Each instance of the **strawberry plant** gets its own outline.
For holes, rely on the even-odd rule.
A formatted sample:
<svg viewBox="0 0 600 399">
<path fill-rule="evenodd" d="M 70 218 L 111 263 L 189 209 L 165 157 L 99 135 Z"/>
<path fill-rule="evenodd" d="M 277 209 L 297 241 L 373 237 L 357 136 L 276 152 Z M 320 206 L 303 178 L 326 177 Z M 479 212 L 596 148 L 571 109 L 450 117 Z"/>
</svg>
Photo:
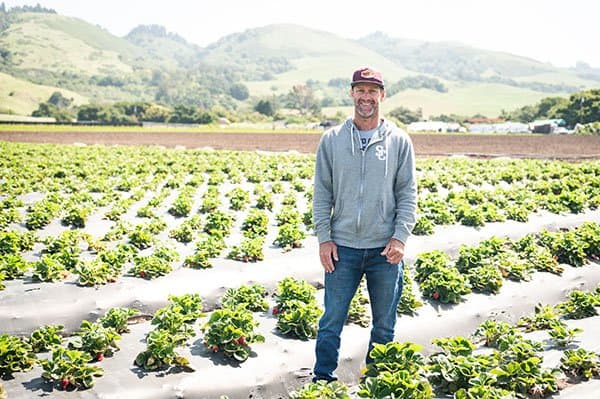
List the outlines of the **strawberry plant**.
<svg viewBox="0 0 600 399">
<path fill-rule="evenodd" d="M 412 232 L 413 234 L 418 236 L 427 235 L 432 235 L 434 232 L 435 223 L 427 216 L 420 215 L 417 220 Z"/>
<path fill-rule="evenodd" d="M 294 391 L 290 392 L 290 398 L 295 399 L 350 399 L 347 386 L 344 385 L 337 381 L 328 382 L 321 380 L 322 381 L 313 382 L 306 384 L 302 387 Z"/>
<path fill-rule="evenodd" d="M 178 346 L 184 345 L 188 338 L 187 336 L 177 334 L 173 334 L 167 330 L 156 329 L 150 332 L 146 338 L 146 342 L 147 346 L 145 350 L 137 355 L 134 364 L 146 370 L 153 371 L 167 368 L 174 365 L 181 367 L 189 371 L 193 371 L 189 364 L 189 359 L 179 355 L 175 350 Z"/>
<path fill-rule="evenodd" d="M 268 229 L 268 222 L 269 222 L 267 214 L 264 211 L 254 208 L 249 211 L 247 218 L 244 221 L 241 227 L 242 232 L 245 237 L 263 236 L 267 235 Z"/>
<path fill-rule="evenodd" d="M 58 196 L 50 193 L 47 197 L 39 201 L 28 207 L 25 225 L 29 230 L 37 230 L 47 225 L 60 214 L 60 204 L 62 203 L 62 199 Z"/>
<path fill-rule="evenodd" d="M 20 252 L 33 249 L 33 247 L 37 239 L 35 234 L 32 232 L 25 232 L 21 233 L 14 231 L 2 231 L 0 234 L 0 255 L 16 255 L 20 254 Z"/>
<path fill-rule="evenodd" d="M 42 359 L 38 361 L 43 370 L 42 377 L 47 381 L 58 385 L 61 390 L 78 389 L 88 389 L 94 386 L 94 378 L 103 376 L 104 370 L 100 367 L 87 364 L 92 360 L 92 356 L 85 352 L 78 350 L 69 350 L 59 346 L 55 346 L 49 359 Z"/>
<path fill-rule="evenodd" d="M 66 209 L 66 215 L 61 219 L 62 224 L 67 226 L 71 226 L 75 228 L 84 228 L 86 224 L 86 221 L 89 216 L 91 212 L 91 208 L 89 207 L 76 205 L 72 205 Z"/>
<path fill-rule="evenodd" d="M 415 261 L 414 265 L 416 273 L 415 278 L 416 281 L 420 282 L 424 281 L 427 277 L 433 273 L 447 268 L 451 266 L 450 257 L 444 252 L 440 250 L 431 251 L 420 253 Z"/>
<path fill-rule="evenodd" d="M 574 230 L 577 237 L 578 241 L 584 243 L 583 248 L 586 255 L 595 259 L 600 258 L 600 224 L 592 222 L 584 222 Z"/>
<path fill-rule="evenodd" d="M 178 310 L 184 317 L 184 322 L 192 322 L 196 320 L 204 315 L 202 311 L 203 307 L 202 303 L 202 299 L 199 294 L 195 293 L 193 294 L 186 294 L 178 296 L 173 295 L 169 295 L 168 299 Z"/>
<path fill-rule="evenodd" d="M 33 267 L 33 278 L 38 281 L 45 282 L 55 282 L 65 279 L 68 273 L 63 264 L 58 260 L 57 260 L 55 255 L 42 255 L 39 261 L 34 262 Z"/>
<path fill-rule="evenodd" d="M 414 375 L 406 370 L 400 370 L 394 373 L 387 371 L 383 371 L 375 377 L 368 377 L 361 382 L 357 393 L 360 398 L 376 398 L 378 399 L 389 398 L 422 399 L 431 399 L 435 397 L 431 385 L 426 378 L 420 375 Z"/>
<path fill-rule="evenodd" d="M 569 328 L 565 322 L 557 320 L 552 322 L 551 321 L 549 334 L 555 344 L 559 347 L 565 347 L 575 340 L 575 335 L 584 331 L 579 328 Z"/>
<path fill-rule="evenodd" d="M 265 209 L 270 211 L 272 210 L 274 205 L 274 201 L 271 193 L 264 191 L 259 194 L 259 195 L 256 201 L 256 208 L 261 209 Z"/>
<path fill-rule="evenodd" d="M 518 330 L 508 323 L 503 321 L 487 320 L 480 324 L 473 334 L 473 337 L 483 339 L 485 346 L 495 348 L 499 347 L 499 343 L 505 341 L 507 337 L 512 337 L 518 335 Z"/>
<path fill-rule="evenodd" d="M 249 310 L 255 312 L 268 310 L 269 305 L 266 299 L 267 292 L 265 288 L 257 283 L 250 286 L 241 286 L 236 289 L 232 288 L 228 288 L 221 299 L 221 303 L 224 308 L 234 308 L 240 305 L 244 306 Z"/>
<path fill-rule="evenodd" d="M 308 303 L 298 300 L 293 299 L 286 302 L 283 308 L 285 310 L 279 312 L 277 316 L 277 329 L 284 335 L 292 335 L 299 339 L 304 340 L 311 338 L 315 338 L 317 333 L 317 323 L 322 311 L 314 301 Z"/>
<path fill-rule="evenodd" d="M 147 226 L 141 225 L 137 225 L 133 231 L 129 232 L 129 243 L 139 249 L 145 249 L 149 247 L 154 244 L 155 240 L 154 238 L 154 234 L 149 230 Z"/>
<path fill-rule="evenodd" d="M 294 192 L 290 192 L 286 194 L 285 194 L 283 198 L 282 199 L 281 204 L 286 207 L 293 207 L 297 206 L 297 200 L 296 195 Z"/>
<path fill-rule="evenodd" d="M 574 231 L 564 232 L 550 232 L 544 229 L 539 236 L 539 242 L 545 247 L 549 249 L 552 254 L 559 262 L 568 264 L 572 266 L 582 266 L 585 262 L 585 249 L 587 245 L 579 240 L 577 235 Z"/>
<path fill-rule="evenodd" d="M 600 376 L 600 359 L 597 353 L 579 347 L 577 350 L 565 350 L 563 355 L 560 360 L 560 368 L 567 376 L 585 379 L 589 379 L 595 377 Z"/>
<path fill-rule="evenodd" d="M 195 320 L 190 318 L 190 316 L 184 314 L 181 306 L 173 304 L 169 305 L 157 310 L 154 314 L 152 319 L 151 324 L 155 326 L 156 330 L 162 330 L 167 331 L 172 334 L 181 337 L 189 338 L 195 336 L 195 333 L 192 325 L 187 322 Z"/>
<path fill-rule="evenodd" d="M 202 213 L 209 213 L 214 211 L 218 209 L 221 204 L 218 189 L 214 186 L 209 186 L 208 191 L 204 194 L 202 202 L 199 211 Z"/>
<path fill-rule="evenodd" d="M 121 267 L 119 266 L 115 267 L 98 257 L 93 259 L 79 264 L 75 267 L 75 273 L 79 275 L 78 284 L 82 286 L 93 286 L 106 284 L 110 282 L 115 282 L 121 271 Z"/>
<path fill-rule="evenodd" d="M 251 351 L 250 344 L 264 342 L 264 337 L 254 332 L 254 328 L 259 324 L 253 318 L 253 314 L 243 306 L 239 306 L 234 308 L 227 308 L 216 310 L 212 313 L 208 321 L 202 326 L 202 330 L 205 334 L 204 343 L 208 347 L 215 353 L 221 351 L 227 356 L 239 362 L 245 361 L 248 357 Z"/>
<path fill-rule="evenodd" d="M 529 281 L 531 278 L 532 269 L 529 263 L 514 252 L 504 252 L 499 254 L 491 260 L 492 264 L 496 266 L 501 272 L 503 277 L 518 281 Z"/>
<path fill-rule="evenodd" d="M 436 345 L 445 353 L 457 356 L 466 356 L 471 355 L 475 347 L 469 339 L 459 336 L 455 337 L 447 338 L 433 338 L 432 343 Z"/>
<path fill-rule="evenodd" d="M 179 242 L 186 243 L 191 242 L 198 231 L 202 230 L 202 223 L 199 215 L 193 215 L 192 217 L 184 221 L 178 228 L 174 228 L 169 234 L 170 237 L 175 239 Z"/>
<path fill-rule="evenodd" d="M 4 279 L 11 280 L 23 277 L 24 273 L 29 269 L 30 265 L 21 255 L 15 254 L 9 254 L 0 257 L 0 273 L 4 274 Z"/>
<path fill-rule="evenodd" d="M 414 292 L 413 282 L 411 276 L 409 267 L 406 264 L 404 265 L 403 276 L 402 293 L 398 304 L 397 313 L 401 314 L 412 315 L 416 313 L 416 309 L 424 305 L 423 303 L 417 299 L 417 297 Z"/>
<path fill-rule="evenodd" d="M 106 328 L 112 328 L 119 334 L 125 333 L 129 332 L 128 323 L 129 318 L 139 313 L 137 309 L 132 309 L 119 307 L 108 309 L 105 315 L 99 318 L 97 322 Z"/>
<path fill-rule="evenodd" d="M 458 303 L 463 300 L 463 296 L 471 292 L 471 287 L 465 276 L 461 274 L 456 268 L 452 267 L 439 270 L 428 276 L 420 285 L 421 290 L 424 296 L 429 297 L 444 303 Z"/>
<path fill-rule="evenodd" d="M 485 373 L 473 378 L 469 381 L 470 385 L 468 388 L 460 388 L 454 395 L 454 399 L 516 399 L 517 397 L 514 392 L 510 392 L 504 389 L 493 386 L 496 382 L 496 379 L 493 374 Z"/>
<path fill-rule="evenodd" d="M 37 353 L 42 352 L 46 352 L 52 347 L 56 345 L 61 345 L 62 339 L 61 333 L 64 327 L 63 325 L 45 325 L 33 331 L 30 336 L 28 342 L 31 346 L 33 352 Z"/>
<path fill-rule="evenodd" d="M 492 354 L 483 354 L 475 355 L 471 354 L 465 355 L 455 355 L 448 353 L 442 352 L 431 355 L 428 359 L 427 370 L 429 382 L 435 387 L 436 391 L 448 394 L 453 394 L 460 389 L 467 389 L 470 385 L 470 381 L 495 366 L 497 361 Z"/>
<path fill-rule="evenodd" d="M 279 225 L 278 234 L 273 244 L 275 244 L 284 249 L 284 251 L 288 251 L 294 248 L 298 248 L 302 246 L 302 240 L 306 238 L 306 233 L 299 228 L 299 225 L 293 224 L 284 224 L 280 226 Z"/>
<path fill-rule="evenodd" d="M 228 258 L 235 260 L 246 262 L 254 262 L 259 261 L 264 259 L 263 247 L 264 245 L 264 237 L 260 236 L 250 238 L 244 238 L 239 246 L 234 246 L 228 254 Z"/>
<path fill-rule="evenodd" d="M 284 205 L 280 210 L 275 216 L 276 221 L 278 226 L 286 224 L 298 224 L 302 223 L 300 214 L 295 207 L 288 205 Z"/>
<path fill-rule="evenodd" d="M 212 267 L 212 263 L 210 262 L 210 258 L 214 258 L 220 255 L 220 254 L 225 247 L 225 242 L 220 235 L 216 235 L 204 234 L 196 244 L 196 248 L 194 253 L 185 259 L 183 264 L 185 267 L 198 268 L 208 268 Z"/>
<path fill-rule="evenodd" d="M 167 211 L 172 215 L 178 217 L 188 216 L 191 210 L 193 203 L 193 188 L 190 187 L 183 190 L 174 201 L 172 205 Z"/>
<path fill-rule="evenodd" d="M 10 378 L 14 372 L 27 371 L 33 367 L 36 358 L 29 343 L 19 337 L 3 334 L 0 337 L 0 377 L 5 378 Z"/>
<path fill-rule="evenodd" d="M 414 375 L 420 374 L 424 375 L 425 371 L 425 357 L 421 352 L 423 348 L 417 344 L 409 342 L 390 342 L 386 344 L 375 344 L 368 356 L 374 361 L 368 364 L 364 372 L 365 377 L 375 377 L 384 372 L 394 373 L 401 370 L 405 370 Z"/>
<path fill-rule="evenodd" d="M 525 331 L 529 332 L 538 330 L 542 330 L 551 328 L 552 324 L 558 321 L 559 315 L 553 306 L 538 304 L 535 307 L 533 316 L 525 316 L 521 317 L 518 321 L 517 326 L 525 328 Z"/>
<path fill-rule="evenodd" d="M 503 276 L 499 268 L 492 264 L 486 262 L 485 266 L 481 266 L 470 269 L 467 274 L 467 277 L 471 286 L 474 291 L 485 293 L 498 293 L 503 283 Z"/>
<path fill-rule="evenodd" d="M 230 205 L 230 209 L 239 211 L 245 209 L 250 202 L 250 197 L 248 192 L 240 187 L 235 187 L 226 195 L 229 197 Z"/>
<path fill-rule="evenodd" d="M 207 215 L 206 222 L 204 229 L 205 232 L 211 235 L 217 235 L 223 237 L 228 236 L 231 228 L 233 224 L 234 220 L 232 216 L 220 210 L 217 210 Z"/>
<path fill-rule="evenodd" d="M 113 327 L 105 327 L 99 323 L 92 323 L 87 320 L 83 320 L 80 326 L 80 331 L 76 332 L 73 340 L 69 344 L 69 349 L 77 349 L 86 352 L 96 360 L 101 361 L 105 355 L 110 355 L 120 349 L 116 343 L 121 337 Z"/>
<path fill-rule="evenodd" d="M 276 302 L 276 306 L 279 312 L 283 312 L 287 310 L 287 303 L 293 300 L 298 300 L 305 303 L 312 303 L 316 301 L 314 295 L 317 289 L 304 280 L 298 279 L 291 277 L 287 277 L 279 281 L 277 291 L 275 292 Z"/>
<path fill-rule="evenodd" d="M 598 315 L 597 306 L 600 305 L 600 297 L 593 292 L 587 292 L 576 290 L 570 293 L 567 300 L 556 305 L 557 310 L 567 319 L 580 319 Z"/>
<path fill-rule="evenodd" d="M 172 271 L 172 267 L 170 261 L 164 259 L 159 256 L 152 254 L 154 255 L 142 256 L 136 256 L 134 259 L 134 267 L 129 270 L 129 273 L 133 276 L 139 277 L 145 279 L 151 279 L 165 275 Z"/>
</svg>

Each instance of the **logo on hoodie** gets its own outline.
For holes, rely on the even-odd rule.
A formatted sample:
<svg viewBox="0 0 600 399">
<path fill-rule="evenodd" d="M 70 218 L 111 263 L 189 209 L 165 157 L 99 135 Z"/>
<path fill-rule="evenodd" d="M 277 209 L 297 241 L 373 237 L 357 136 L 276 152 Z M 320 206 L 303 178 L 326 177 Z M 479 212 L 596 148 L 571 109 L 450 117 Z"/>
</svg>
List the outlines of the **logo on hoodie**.
<svg viewBox="0 0 600 399">
<path fill-rule="evenodd" d="M 378 159 L 382 161 L 386 159 L 387 155 L 387 152 L 384 146 L 382 145 L 377 145 L 375 148 L 375 155 Z"/>
</svg>

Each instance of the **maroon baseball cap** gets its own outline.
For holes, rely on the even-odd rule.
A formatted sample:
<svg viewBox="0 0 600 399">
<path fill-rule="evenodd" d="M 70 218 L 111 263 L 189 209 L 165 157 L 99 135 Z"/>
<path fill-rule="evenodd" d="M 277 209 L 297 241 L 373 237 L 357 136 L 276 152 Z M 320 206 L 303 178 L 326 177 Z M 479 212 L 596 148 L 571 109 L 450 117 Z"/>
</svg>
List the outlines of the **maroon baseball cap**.
<svg viewBox="0 0 600 399">
<path fill-rule="evenodd" d="M 364 67 L 355 71 L 352 78 L 351 87 L 353 87 L 357 84 L 362 83 L 370 83 L 375 84 L 384 89 L 384 83 L 382 75 L 379 71 L 369 67 Z"/>
</svg>

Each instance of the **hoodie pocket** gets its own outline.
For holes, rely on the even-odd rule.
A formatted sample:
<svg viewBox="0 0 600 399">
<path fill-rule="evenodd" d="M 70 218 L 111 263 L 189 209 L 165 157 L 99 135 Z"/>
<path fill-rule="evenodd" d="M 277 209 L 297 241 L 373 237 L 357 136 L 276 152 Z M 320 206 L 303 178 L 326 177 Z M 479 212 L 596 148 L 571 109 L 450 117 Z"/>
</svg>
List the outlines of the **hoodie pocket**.
<svg viewBox="0 0 600 399">
<path fill-rule="evenodd" d="M 331 219 L 332 222 L 334 222 L 338 220 L 342 214 L 344 207 L 343 201 L 341 199 L 339 200 L 338 200 L 334 206 L 333 213 Z"/>
</svg>

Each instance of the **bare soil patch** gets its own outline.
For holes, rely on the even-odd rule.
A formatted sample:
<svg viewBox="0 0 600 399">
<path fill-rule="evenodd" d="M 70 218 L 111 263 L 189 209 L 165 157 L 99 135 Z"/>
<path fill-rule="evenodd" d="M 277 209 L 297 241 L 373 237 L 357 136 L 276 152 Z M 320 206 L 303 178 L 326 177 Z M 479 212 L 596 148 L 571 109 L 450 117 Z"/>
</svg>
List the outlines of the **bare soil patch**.
<svg viewBox="0 0 600 399">
<path fill-rule="evenodd" d="M 287 151 L 293 150 L 304 153 L 315 153 L 321 134 L 267 133 L 225 133 L 221 132 L 205 133 L 141 132 L 0 132 L 0 141 L 71 144 L 76 143 L 114 145 L 159 145 L 167 147 L 182 146 L 188 148 L 211 147 L 217 149 L 242 150 Z M 418 156 L 438 156 L 461 155 L 481 157 L 507 156 L 525 158 L 574 159 L 600 158 L 600 136 L 530 135 L 510 135 L 416 134 L 411 136 Z"/>
</svg>

